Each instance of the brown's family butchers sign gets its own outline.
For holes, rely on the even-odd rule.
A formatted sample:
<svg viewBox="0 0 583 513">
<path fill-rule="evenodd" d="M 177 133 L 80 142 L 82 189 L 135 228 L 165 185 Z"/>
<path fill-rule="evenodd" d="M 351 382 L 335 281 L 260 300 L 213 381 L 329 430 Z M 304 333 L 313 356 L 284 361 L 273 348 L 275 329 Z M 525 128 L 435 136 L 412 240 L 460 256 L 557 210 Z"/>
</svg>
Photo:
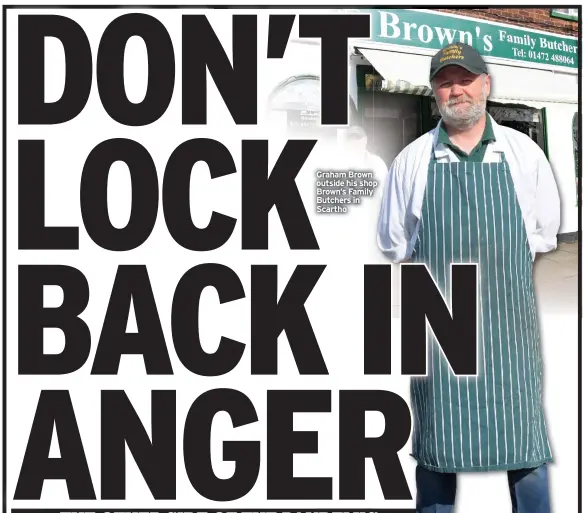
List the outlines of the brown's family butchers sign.
<svg viewBox="0 0 583 513">
<path fill-rule="evenodd" d="M 516 27 L 420 10 L 400 9 L 392 9 L 374 10 L 357 10 L 371 14 L 371 39 L 376 42 L 387 43 L 431 49 L 437 49 L 453 42 L 463 42 L 471 45 L 485 56 L 578 69 L 577 53 L 578 49 L 577 39 L 572 37 L 557 35 Z"/>
</svg>

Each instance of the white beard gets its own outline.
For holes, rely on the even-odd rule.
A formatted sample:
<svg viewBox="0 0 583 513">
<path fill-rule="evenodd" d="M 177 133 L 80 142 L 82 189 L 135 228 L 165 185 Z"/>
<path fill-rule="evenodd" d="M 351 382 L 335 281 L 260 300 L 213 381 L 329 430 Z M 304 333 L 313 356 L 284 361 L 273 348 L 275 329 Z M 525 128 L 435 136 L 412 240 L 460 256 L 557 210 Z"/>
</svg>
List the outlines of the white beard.
<svg viewBox="0 0 583 513">
<path fill-rule="evenodd" d="M 443 120 L 446 124 L 458 129 L 468 129 L 474 126 L 483 116 L 486 111 L 487 94 L 486 93 L 486 84 L 484 81 L 482 88 L 482 96 L 476 100 L 472 100 L 466 97 L 447 102 L 441 105 L 438 104 L 438 108 Z M 462 101 L 472 102 L 470 106 L 464 110 L 458 109 L 458 104 Z"/>
</svg>

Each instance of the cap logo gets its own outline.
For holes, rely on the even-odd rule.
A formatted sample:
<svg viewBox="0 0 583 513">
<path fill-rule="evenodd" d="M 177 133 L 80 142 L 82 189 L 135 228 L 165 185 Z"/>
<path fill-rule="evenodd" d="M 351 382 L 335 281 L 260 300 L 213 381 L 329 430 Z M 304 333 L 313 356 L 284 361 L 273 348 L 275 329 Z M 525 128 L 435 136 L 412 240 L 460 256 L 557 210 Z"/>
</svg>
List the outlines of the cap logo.
<svg viewBox="0 0 583 513">
<path fill-rule="evenodd" d="M 451 45 L 442 51 L 442 55 L 440 59 L 440 63 L 450 60 L 462 60 L 465 58 L 462 54 L 462 47 L 455 45 Z"/>
</svg>

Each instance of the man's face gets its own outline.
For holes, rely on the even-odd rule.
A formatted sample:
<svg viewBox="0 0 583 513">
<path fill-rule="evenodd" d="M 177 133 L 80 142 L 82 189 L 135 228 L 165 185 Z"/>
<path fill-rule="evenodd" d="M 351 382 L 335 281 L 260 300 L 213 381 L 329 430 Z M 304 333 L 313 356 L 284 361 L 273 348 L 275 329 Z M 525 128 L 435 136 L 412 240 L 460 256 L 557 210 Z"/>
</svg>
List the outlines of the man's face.
<svg viewBox="0 0 583 513">
<path fill-rule="evenodd" d="M 434 78 L 433 83 L 435 98 L 440 112 L 445 122 L 457 126 L 472 126 L 480 119 L 485 111 L 487 97 L 490 93 L 490 77 L 486 75 L 475 75 L 461 67 L 453 65 L 445 68 Z"/>
</svg>

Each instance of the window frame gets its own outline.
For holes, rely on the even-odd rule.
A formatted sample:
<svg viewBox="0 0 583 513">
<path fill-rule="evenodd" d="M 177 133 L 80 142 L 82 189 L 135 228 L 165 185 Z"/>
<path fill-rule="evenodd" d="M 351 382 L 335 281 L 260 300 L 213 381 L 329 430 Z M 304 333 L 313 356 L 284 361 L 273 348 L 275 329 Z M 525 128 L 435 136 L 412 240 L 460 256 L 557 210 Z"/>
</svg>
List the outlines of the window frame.
<svg viewBox="0 0 583 513">
<path fill-rule="evenodd" d="M 560 12 L 555 8 L 551 8 L 550 11 L 550 16 L 556 18 L 577 22 L 579 18 L 577 14 L 577 16 Z"/>
</svg>

